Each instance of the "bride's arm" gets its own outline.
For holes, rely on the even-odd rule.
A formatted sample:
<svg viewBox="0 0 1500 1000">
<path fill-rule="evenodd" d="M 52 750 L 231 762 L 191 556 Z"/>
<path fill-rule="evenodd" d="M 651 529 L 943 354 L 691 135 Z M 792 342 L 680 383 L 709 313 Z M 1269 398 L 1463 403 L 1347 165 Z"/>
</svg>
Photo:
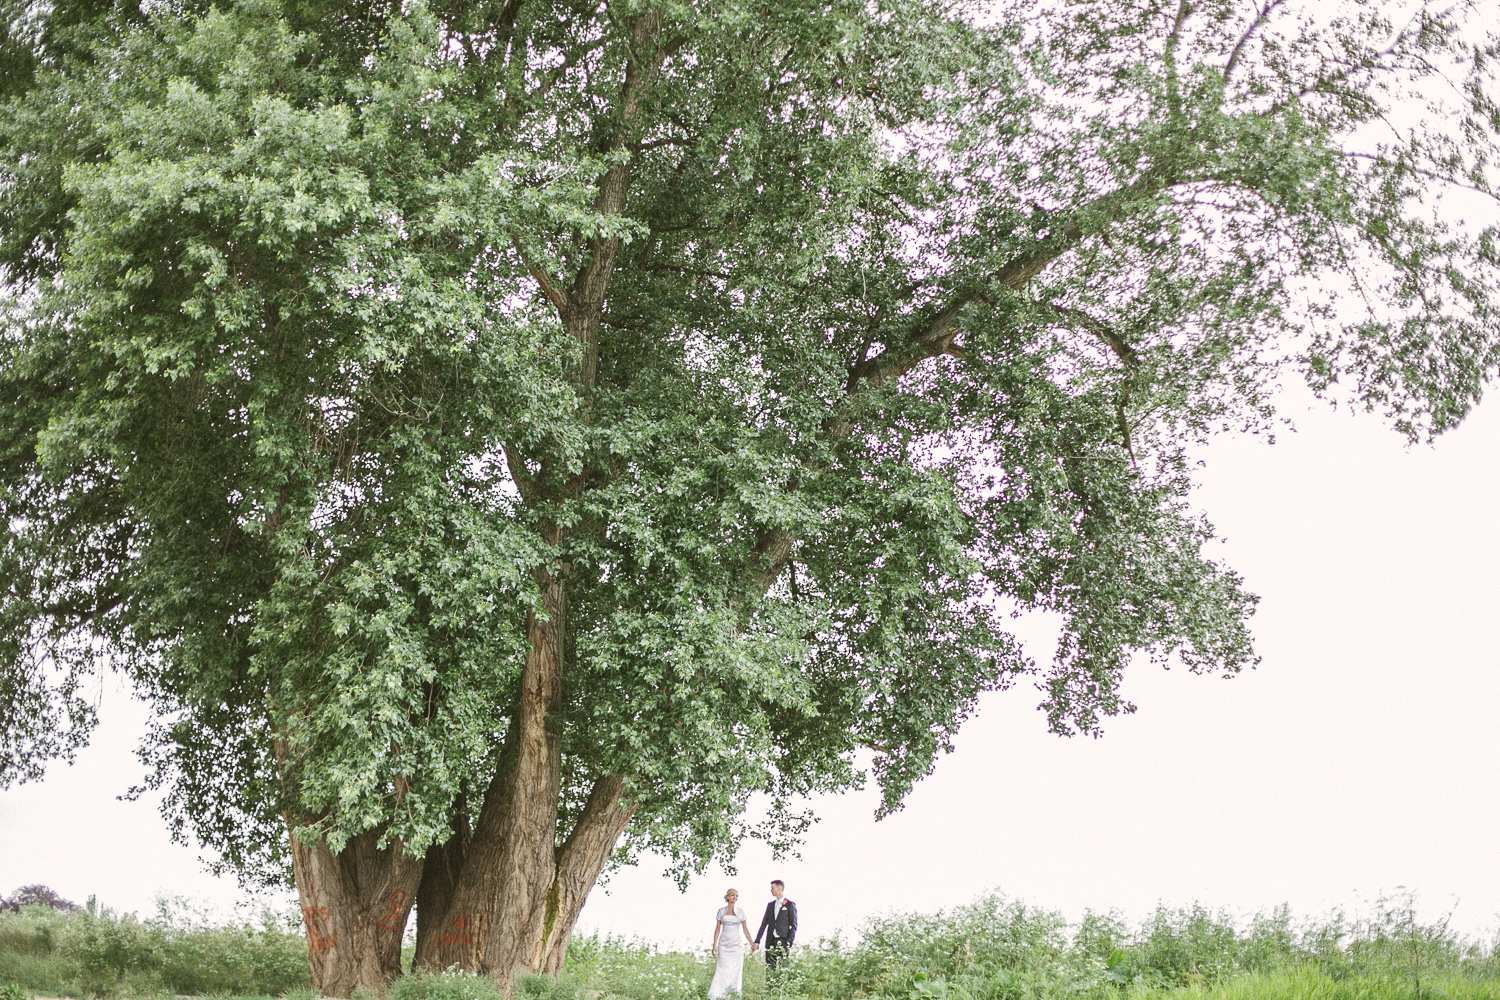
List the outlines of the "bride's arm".
<svg viewBox="0 0 1500 1000">
<path fill-rule="evenodd" d="M 747 943 L 751 944 L 751 950 L 752 952 L 756 950 L 756 946 L 748 930 L 748 921 L 742 920 L 740 925 Z"/>
<path fill-rule="evenodd" d="M 711 953 L 717 956 L 717 949 L 721 928 L 721 924 L 716 916 Z"/>
</svg>

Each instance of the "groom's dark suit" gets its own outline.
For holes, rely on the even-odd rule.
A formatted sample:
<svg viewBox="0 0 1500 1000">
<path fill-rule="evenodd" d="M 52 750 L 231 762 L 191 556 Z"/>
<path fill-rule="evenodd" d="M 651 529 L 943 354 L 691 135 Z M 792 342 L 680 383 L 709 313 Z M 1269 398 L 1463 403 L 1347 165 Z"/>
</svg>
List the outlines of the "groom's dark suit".
<svg viewBox="0 0 1500 1000">
<path fill-rule="evenodd" d="M 762 935 L 766 935 L 766 959 L 768 967 L 774 969 L 778 961 L 786 955 L 788 949 L 794 942 L 798 924 L 796 903 L 784 898 L 778 914 L 775 900 L 768 903 L 758 932 L 755 939 L 756 943 L 760 943 Z"/>
</svg>

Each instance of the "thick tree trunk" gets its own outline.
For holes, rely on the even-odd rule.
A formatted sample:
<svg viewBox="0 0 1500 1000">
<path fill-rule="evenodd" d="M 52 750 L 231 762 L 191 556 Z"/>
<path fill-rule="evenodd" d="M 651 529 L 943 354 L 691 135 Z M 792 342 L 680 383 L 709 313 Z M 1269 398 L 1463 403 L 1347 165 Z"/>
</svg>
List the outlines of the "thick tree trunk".
<svg viewBox="0 0 1500 1000">
<path fill-rule="evenodd" d="M 399 842 L 381 849 L 378 831 L 367 831 L 349 841 L 337 855 L 322 842 L 306 842 L 293 835 L 291 841 L 294 875 L 308 939 L 308 959 L 313 989 L 322 997 L 349 997 L 357 987 L 365 987 L 383 995 L 392 979 L 400 974 L 401 945 L 408 917 L 421 878 L 423 862 L 407 855 Z"/>
<path fill-rule="evenodd" d="M 480 967 L 507 987 L 515 973 L 527 967 L 521 932 L 536 909 L 541 905 L 553 874 L 558 802 L 561 787 L 560 764 L 560 735 L 546 717 L 559 706 L 563 665 L 565 601 L 562 583 L 553 580 L 544 592 L 544 605 L 550 619 L 542 622 L 533 615 L 528 620 L 530 647 L 523 678 L 516 731 L 516 757 L 508 808 L 501 817 L 499 883 L 492 917 L 483 928 Z"/>
<path fill-rule="evenodd" d="M 560 766 L 558 734 L 546 723 L 560 696 L 565 600 L 561 586 L 553 583 L 543 591 L 548 621 L 533 617 L 527 624 L 532 641 L 523 675 L 517 716 L 501 763 L 485 797 L 479 821 L 471 838 L 459 830 L 453 839 L 428 853 L 420 889 L 416 966 L 436 970 L 455 966 L 490 975 L 507 991 L 519 972 L 559 973 L 581 908 L 636 808 L 624 801 L 625 779 L 612 775 L 597 781 L 578 820 L 563 846 L 556 848 Z"/>
<path fill-rule="evenodd" d="M 625 780 L 620 776 L 607 776 L 596 781 L 584 809 L 566 842 L 557 850 L 552 880 L 534 903 L 532 911 L 513 942 L 506 944 L 506 953 L 525 955 L 525 959 L 506 972 L 480 957 L 484 948 L 474 949 L 474 922 L 466 917 L 439 922 L 451 912 L 462 913 L 455 901 L 464 865 L 477 864 L 468 857 L 466 837 L 456 836 L 428 853 L 418 897 L 417 966 L 425 968 L 444 968 L 443 959 L 466 950 L 453 945 L 466 945 L 474 963 L 463 967 L 487 971 L 506 984 L 522 971 L 558 975 L 562 970 L 574 927 L 587 897 L 637 808 L 624 800 Z M 430 920 L 422 916 L 423 912 L 434 915 Z"/>
<path fill-rule="evenodd" d="M 464 859 L 471 837 L 461 800 L 457 809 L 454 833 L 446 843 L 430 846 L 424 859 L 420 885 L 416 897 L 417 924 L 416 947 L 417 963 L 438 944 L 432 939 L 435 934 L 460 933 L 461 929 L 442 926 L 441 917 L 448 912 L 461 875 Z M 430 915 L 431 919 L 424 919 L 424 914 Z"/>
<path fill-rule="evenodd" d="M 531 614 L 526 625 L 530 643 L 508 752 L 488 790 L 474 835 L 462 853 L 462 867 L 444 909 L 424 911 L 420 923 L 437 916 L 438 928 L 421 932 L 416 962 L 422 968 L 441 969 L 454 965 L 491 974 L 506 988 L 516 973 L 528 967 L 523 933 L 553 880 L 558 797 L 560 790 L 559 735 L 547 724 L 547 714 L 556 709 L 561 690 L 565 597 L 561 583 L 552 579 L 542 589 L 547 620 Z M 434 899 L 440 895 L 445 872 L 435 867 Z"/>
</svg>

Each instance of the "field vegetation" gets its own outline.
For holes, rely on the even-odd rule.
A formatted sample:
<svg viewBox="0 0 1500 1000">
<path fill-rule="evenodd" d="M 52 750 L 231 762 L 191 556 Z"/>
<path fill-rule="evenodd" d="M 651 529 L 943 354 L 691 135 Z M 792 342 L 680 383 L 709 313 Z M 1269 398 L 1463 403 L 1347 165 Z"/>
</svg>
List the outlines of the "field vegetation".
<svg viewBox="0 0 1500 1000">
<path fill-rule="evenodd" d="M 835 934 L 800 948 L 794 960 L 770 978 L 759 960 L 747 961 L 745 1000 L 1368 1000 L 1500 1000 L 1500 955 L 1495 941 L 1467 938 L 1451 930 L 1446 920 L 1421 922 L 1409 897 L 1382 900 L 1358 920 L 1337 913 L 1318 921 L 1297 921 L 1285 907 L 1242 921 L 1204 907 L 1163 908 L 1134 926 L 1112 913 L 1090 913 L 1074 924 L 1058 914 L 992 893 L 949 912 L 878 917 L 867 922 L 852 945 Z M 302 935 L 293 918 L 266 911 L 255 920 L 216 924 L 180 901 L 165 901 L 148 920 L 92 906 L 72 912 L 32 906 L 0 915 L 0 1000 L 39 996 L 106 997 L 186 995 L 283 997 L 287 1000 L 312 1000 Z M 674 951 L 613 938 L 587 937 L 575 941 L 562 977 L 524 976 L 516 984 L 516 1000 L 702 1000 L 713 961 L 705 952 Z M 409 975 L 394 982 L 388 1000 L 498 1000 L 494 985 L 484 978 L 455 973 Z"/>
<path fill-rule="evenodd" d="M 93 904 L 75 909 L 28 905 L 11 912 L 0 912 L 0 1000 L 21 1000 L 13 994 L 51 996 L 98 997 L 180 995 L 205 996 L 247 995 L 280 996 L 307 985 L 306 941 L 299 922 L 267 909 L 254 918 L 226 922 L 179 899 L 163 899 L 149 918 L 119 913 Z M 5 986 L 16 988 L 6 997 Z"/>
</svg>

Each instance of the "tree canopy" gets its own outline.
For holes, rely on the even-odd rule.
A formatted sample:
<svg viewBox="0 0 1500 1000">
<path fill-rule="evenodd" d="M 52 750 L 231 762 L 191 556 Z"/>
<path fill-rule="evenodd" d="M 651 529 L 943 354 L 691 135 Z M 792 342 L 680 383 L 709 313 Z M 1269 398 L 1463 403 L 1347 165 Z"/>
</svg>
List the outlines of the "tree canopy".
<svg viewBox="0 0 1500 1000">
<path fill-rule="evenodd" d="M 802 797 L 877 782 L 885 814 L 928 772 L 982 692 L 1035 680 L 1054 732 L 1091 732 L 1121 710 L 1120 676 L 1136 655 L 1227 676 L 1254 662 L 1247 622 L 1256 602 L 1233 572 L 1204 553 L 1213 529 L 1189 504 L 1193 448 L 1217 432 L 1271 433 L 1275 384 L 1287 376 L 1381 414 L 1413 441 L 1450 429 L 1477 403 L 1497 364 L 1496 233 L 1453 212 L 1451 193 L 1494 198 L 1494 5 L 1291 4 L 1288 0 L 1001 0 L 987 4 L 869 0 L 515 0 L 337 5 L 320 0 L 91 4 L 12 8 L 0 143 L 0 263 L 9 282 L 0 387 L 0 505 L 5 513 L 1 781 L 34 776 L 89 727 L 79 679 L 107 667 L 127 672 L 160 713 L 146 753 L 174 824 L 249 878 L 284 878 L 288 831 L 339 856 L 360 838 L 426 861 L 423 893 L 455 843 L 472 870 L 489 816 L 537 814 L 542 867 L 607 812 L 604 853 L 665 852 L 685 876 L 753 832 L 785 847 L 803 827 Z M 1011 609 L 1054 611 L 1064 624 L 1055 655 L 1035 659 L 1006 630 Z M 745 803 L 760 791 L 776 803 L 765 825 L 746 831 Z"/>
</svg>

